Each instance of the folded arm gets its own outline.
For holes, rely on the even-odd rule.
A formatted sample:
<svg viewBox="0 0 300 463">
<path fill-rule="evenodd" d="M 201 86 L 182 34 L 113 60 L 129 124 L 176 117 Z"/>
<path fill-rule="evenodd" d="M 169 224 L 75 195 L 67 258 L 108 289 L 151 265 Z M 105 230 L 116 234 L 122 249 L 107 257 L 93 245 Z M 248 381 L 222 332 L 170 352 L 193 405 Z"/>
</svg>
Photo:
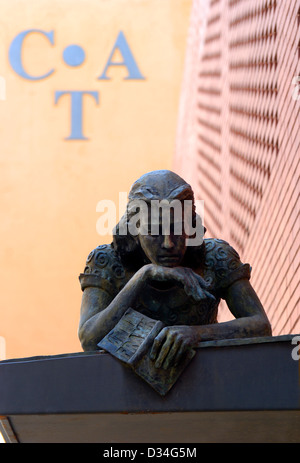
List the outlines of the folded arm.
<svg viewBox="0 0 300 463">
<path fill-rule="evenodd" d="M 188 354 L 192 348 L 198 347 L 200 342 L 214 340 L 252 337 L 263 336 L 271 336 L 271 326 L 264 310 L 257 296 L 248 279 L 241 279 L 233 283 L 227 290 L 224 297 L 229 308 L 235 319 L 231 321 L 208 325 L 196 326 L 172 326 L 164 328 L 159 334 L 154 341 L 151 353 L 151 358 L 156 361 L 156 366 L 166 368 L 178 364 L 184 355 Z"/>
</svg>

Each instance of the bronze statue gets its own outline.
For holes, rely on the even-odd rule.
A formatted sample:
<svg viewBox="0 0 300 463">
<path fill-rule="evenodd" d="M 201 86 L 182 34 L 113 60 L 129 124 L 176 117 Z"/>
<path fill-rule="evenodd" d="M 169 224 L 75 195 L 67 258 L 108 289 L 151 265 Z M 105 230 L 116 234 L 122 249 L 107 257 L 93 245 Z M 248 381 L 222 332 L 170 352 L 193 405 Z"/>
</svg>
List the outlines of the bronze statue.
<svg viewBox="0 0 300 463">
<path fill-rule="evenodd" d="M 192 222 L 194 226 L 197 218 L 192 188 L 177 174 L 163 169 L 145 174 L 133 184 L 129 196 L 126 212 L 114 231 L 113 243 L 99 246 L 89 254 L 83 274 L 79 277 L 83 293 L 79 327 L 79 337 L 84 351 L 99 349 L 98 344 L 113 330 L 129 308 L 163 324 L 149 347 L 149 356 L 155 368 L 168 370 L 179 365 L 186 357 L 192 357 L 193 351 L 202 341 L 263 336 L 271 336 L 271 327 L 265 312 L 256 294 L 249 281 L 251 269 L 249 264 L 242 264 L 238 254 L 227 242 L 219 239 L 203 239 L 200 244 L 187 246 L 187 234 L 185 229 L 179 234 L 174 233 L 177 218 L 171 213 L 169 233 L 162 231 L 162 213 L 155 218 L 151 217 L 150 203 L 163 200 L 169 203 L 175 199 L 182 204 L 186 201 L 192 204 Z M 137 200 L 143 200 L 148 206 L 148 214 L 141 216 L 138 226 L 139 232 L 134 235 L 129 232 L 128 224 L 136 210 L 133 206 Z M 235 320 L 222 323 L 217 322 L 218 306 L 221 298 L 225 300 Z M 153 221 L 157 221 L 156 233 L 152 233 L 150 225 Z M 183 207 L 182 222 L 185 213 Z"/>
</svg>

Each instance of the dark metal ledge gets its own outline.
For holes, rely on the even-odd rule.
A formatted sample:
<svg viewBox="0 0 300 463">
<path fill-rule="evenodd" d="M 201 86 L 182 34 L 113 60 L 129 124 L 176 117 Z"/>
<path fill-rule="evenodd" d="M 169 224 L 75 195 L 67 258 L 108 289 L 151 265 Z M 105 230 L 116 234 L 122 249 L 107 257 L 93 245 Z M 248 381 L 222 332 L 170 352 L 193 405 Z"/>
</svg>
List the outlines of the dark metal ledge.
<svg viewBox="0 0 300 463">
<path fill-rule="evenodd" d="M 300 361 L 292 359 L 292 352 L 296 345 L 291 341 L 297 334 L 277 337 L 209 342 L 203 343 L 193 360 L 166 397 L 162 398 L 147 384 L 112 356 L 103 352 L 77 353 L 54 356 L 13 359 L 0 362 L 0 414 L 9 421 L 18 441 L 27 442 L 238 442 L 293 442 L 300 442 Z"/>
</svg>

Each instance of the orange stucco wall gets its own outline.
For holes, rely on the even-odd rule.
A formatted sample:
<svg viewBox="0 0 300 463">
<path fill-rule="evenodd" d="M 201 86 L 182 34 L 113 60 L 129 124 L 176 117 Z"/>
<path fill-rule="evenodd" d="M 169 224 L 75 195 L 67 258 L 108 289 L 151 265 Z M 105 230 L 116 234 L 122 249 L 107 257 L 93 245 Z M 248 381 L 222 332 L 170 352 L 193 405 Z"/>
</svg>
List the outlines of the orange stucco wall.
<svg viewBox="0 0 300 463">
<path fill-rule="evenodd" d="M 133 181 L 142 174 L 153 169 L 170 167 L 175 143 L 176 123 L 191 0 L 29 0 L 1 0 L 0 5 L 0 91 L 0 206 L 1 260 L 0 320 L 1 356 L 4 357 L 4 338 L 7 358 L 54 354 L 81 350 L 77 335 L 81 293 L 77 275 L 83 270 L 87 254 L 97 245 L 106 242 L 111 237 L 100 237 L 96 231 L 97 214 L 96 205 L 102 199 L 118 200 L 119 191 L 128 192 Z M 145 80 L 125 80 L 128 69 L 124 66 L 110 66 L 107 73 L 111 80 L 99 80 L 120 31 L 123 31 L 133 56 Z M 88 140 L 66 140 L 70 132 L 71 116 L 69 96 L 64 95 L 55 103 L 55 91 L 98 91 L 99 103 L 89 96 L 83 98 L 83 131 Z M 49 77 L 38 80 L 28 80 L 15 72 L 9 60 L 9 49 L 14 38 L 23 31 L 32 29 L 53 32 L 53 45 L 41 33 L 31 33 L 24 39 L 21 58 L 24 69 L 29 75 L 40 76 L 53 69 Z M 85 61 L 78 67 L 67 66 L 63 58 L 63 51 L 71 44 L 79 44 L 85 50 Z M 112 60 L 122 62 L 122 56 L 117 49 Z"/>
</svg>

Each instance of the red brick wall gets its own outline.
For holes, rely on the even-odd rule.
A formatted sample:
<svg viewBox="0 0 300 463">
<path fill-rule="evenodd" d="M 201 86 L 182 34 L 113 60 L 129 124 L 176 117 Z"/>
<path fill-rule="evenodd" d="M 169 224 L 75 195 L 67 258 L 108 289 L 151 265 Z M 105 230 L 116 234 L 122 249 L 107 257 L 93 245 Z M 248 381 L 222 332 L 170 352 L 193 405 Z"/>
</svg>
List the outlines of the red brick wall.
<svg viewBox="0 0 300 463">
<path fill-rule="evenodd" d="M 253 266 L 251 281 L 265 308 L 272 324 L 274 335 L 300 332 L 299 285 L 299 246 L 300 242 L 299 201 L 299 156 L 300 152 L 299 115 L 300 104 L 293 80 L 300 72 L 300 0 L 194 0 L 191 17 L 180 106 L 174 169 L 193 185 L 197 198 L 205 201 L 205 224 L 208 236 L 223 238 L 231 243 L 240 254 L 242 259 Z M 224 304 L 220 311 L 219 322 L 232 318 Z"/>
</svg>

